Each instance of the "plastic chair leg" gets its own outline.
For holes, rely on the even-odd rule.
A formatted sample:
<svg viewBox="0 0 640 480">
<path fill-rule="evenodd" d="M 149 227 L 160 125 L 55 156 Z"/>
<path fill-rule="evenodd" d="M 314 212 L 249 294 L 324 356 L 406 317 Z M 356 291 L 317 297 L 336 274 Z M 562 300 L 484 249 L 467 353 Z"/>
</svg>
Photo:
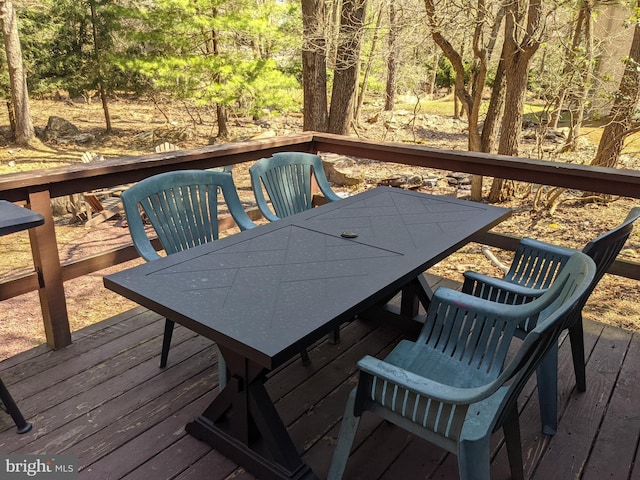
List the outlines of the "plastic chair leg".
<svg viewBox="0 0 640 480">
<path fill-rule="evenodd" d="M 554 435 L 557 430 L 557 384 L 558 346 L 556 341 L 537 368 L 537 381 L 538 395 L 540 407 L 540 413 L 542 425 L 542 432 L 547 435 Z"/>
<path fill-rule="evenodd" d="M 337 444 L 335 449 L 327 478 L 329 480 L 338 480 L 342 479 L 357 430 L 361 416 L 355 417 L 354 410 L 357 388 L 354 388 L 350 394 L 346 406 L 339 433 Z"/>
<path fill-rule="evenodd" d="M 576 380 L 576 386 L 578 391 L 582 392 L 586 391 L 586 377 L 585 366 L 584 339 L 582 318 L 581 314 L 577 321 L 568 329 L 569 333 L 574 369 Z"/>
<path fill-rule="evenodd" d="M 31 431 L 32 425 L 25 420 L 21 412 L 9 392 L 4 383 L 0 379 L 0 398 L 4 404 L 7 410 L 17 427 L 17 433 L 22 434 Z"/>
<path fill-rule="evenodd" d="M 222 391 L 227 383 L 227 371 L 226 362 L 218 348 L 218 369 L 219 391 Z"/>
<path fill-rule="evenodd" d="M 174 322 L 166 318 L 165 324 L 163 342 L 161 355 L 160 368 L 166 367 L 170 345 L 174 328 Z"/>
<path fill-rule="evenodd" d="M 490 433 L 484 437 L 474 441 L 464 440 L 460 441 L 458 446 L 459 450 L 458 455 L 458 467 L 461 480 L 490 480 Z"/>
<path fill-rule="evenodd" d="M 505 440 L 511 472 L 511 478 L 514 480 L 524 480 L 524 476 L 521 441 L 519 421 L 517 405 L 514 405 L 510 412 L 507 413 L 503 425 Z"/>
</svg>

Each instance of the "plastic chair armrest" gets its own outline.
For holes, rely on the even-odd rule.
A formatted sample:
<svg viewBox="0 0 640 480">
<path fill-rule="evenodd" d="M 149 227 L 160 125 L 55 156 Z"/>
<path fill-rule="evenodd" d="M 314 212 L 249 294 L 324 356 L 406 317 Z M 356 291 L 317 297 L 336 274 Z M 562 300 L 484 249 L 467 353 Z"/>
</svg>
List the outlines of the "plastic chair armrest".
<svg viewBox="0 0 640 480">
<path fill-rule="evenodd" d="M 474 271 L 468 271 L 463 273 L 464 280 L 462 289 L 462 293 L 473 294 L 482 298 L 487 298 L 485 294 L 479 295 L 477 293 L 479 284 L 483 286 L 483 292 L 505 292 L 520 298 L 525 297 L 529 299 L 536 298 L 542 295 L 547 289 L 535 289 L 521 286 L 512 282 L 478 273 Z"/>
<path fill-rule="evenodd" d="M 476 387 L 464 388 L 447 385 L 416 374 L 397 366 L 367 355 L 358 362 L 359 369 L 369 374 L 417 394 L 431 398 L 437 401 L 459 405 L 467 405 L 475 403 L 489 397 L 499 388 L 500 384 L 494 381 L 486 385 Z"/>
<path fill-rule="evenodd" d="M 327 185 L 323 185 L 319 181 L 319 186 L 322 193 L 325 198 L 330 202 L 336 201 L 341 199 L 343 198 L 339 196 Z"/>
<path fill-rule="evenodd" d="M 141 241 L 143 242 L 138 242 L 135 246 L 138 252 L 143 259 L 148 262 L 163 258 L 161 255 L 159 255 L 153 247 L 150 241 Z"/>
<path fill-rule="evenodd" d="M 251 229 L 256 227 L 257 225 L 250 219 L 248 215 L 241 215 L 239 216 L 234 216 L 234 219 L 242 231 Z"/>
</svg>

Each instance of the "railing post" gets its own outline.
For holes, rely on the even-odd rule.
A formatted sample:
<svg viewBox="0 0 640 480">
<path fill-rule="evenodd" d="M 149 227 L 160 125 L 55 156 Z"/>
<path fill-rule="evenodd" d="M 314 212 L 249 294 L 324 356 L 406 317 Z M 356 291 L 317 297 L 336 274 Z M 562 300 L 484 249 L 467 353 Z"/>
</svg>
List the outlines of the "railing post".
<svg viewBox="0 0 640 480">
<path fill-rule="evenodd" d="M 43 215 L 45 221 L 43 225 L 29 230 L 30 240 L 34 264 L 39 278 L 39 295 L 47 343 L 55 350 L 71 344 L 71 335 L 63 283 L 61 266 L 57 244 L 52 211 L 50 194 L 48 190 L 29 193 L 29 203 L 31 209 Z"/>
</svg>

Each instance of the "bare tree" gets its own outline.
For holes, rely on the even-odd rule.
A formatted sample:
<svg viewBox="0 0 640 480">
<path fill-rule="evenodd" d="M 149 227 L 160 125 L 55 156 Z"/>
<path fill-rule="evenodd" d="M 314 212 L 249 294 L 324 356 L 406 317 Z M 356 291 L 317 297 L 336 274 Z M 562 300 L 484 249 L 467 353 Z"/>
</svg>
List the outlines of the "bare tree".
<svg viewBox="0 0 640 480">
<path fill-rule="evenodd" d="M 455 72 L 455 98 L 460 100 L 463 110 L 466 115 L 469 129 L 468 138 L 468 150 L 491 152 L 492 145 L 488 143 L 483 144 L 480 128 L 480 106 L 484 89 L 486 82 L 490 53 L 495 43 L 496 22 L 500 23 L 502 19 L 499 9 L 497 16 L 489 16 L 490 9 L 484 0 L 477 0 L 472 18 L 473 30 L 472 44 L 473 58 L 471 70 L 471 77 L 467 85 L 465 81 L 465 67 L 462 50 L 456 50 L 450 39 L 445 36 L 446 16 L 438 12 L 434 0 L 425 0 L 427 19 L 433 39 L 451 63 Z M 473 176 L 471 198 L 475 200 L 480 200 L 482 196 L 482 176 Z M 496 138 L 488 135 L 483 139 L 487 142 Z M 485 40 L 485 32 L 488 28 L 491 33 Z"/>
<path fill-rule="evenodd" d="M 367 60 L 360 89 L 358 96 L 357 103 L 354 116 L 356 124 L 358 124 L 362 107 L 367 90 L 368 80 L 372 69 L 374 57 L 378 41 L 381 22 L 382 20 L 382 5 L 380 5 L 376 15 L 376 22 L 370 46 L 369 54 Z"/>
<path fill-rule="evenodd" d="M 623 147 L 625 138 L 631 133 L 638 130 L 637 125 L 634 129 L 632 120 L 633 114 L 640 99 L 640 26 L 637 20 L 634 27 L 634 34 L 624 72 L 611 112 L 611 121 L 605 126 L 596 155 L 590 165 L 612 167 L 616 166 Z M 638 0 L 637 8 L 640 8 L 640 0 Z"/>
<path fill-rule="evenodd" d="M 505 155 L 517 155 L 518 153 L 522 124 L 524 101 L 527 84 L 529 66 L 531 59 L 540 46 L 542 33 L 545 25 L 542 6 L 542 0 L 530 0 L 526 2 L 509 1 L 505 6 L 505 36 L 501 59 L 504 64 L 505 92 L 505 107 L 502 119 L 500 138 L 497 153 Z M 488 201 L 495 202 L 504 201 L 512 195 L 504 179 L 495 178 L 492 184 Z"/>
<path fill-rule="evenodd" d="M 591 86 L 590 80 L 592 76 L 594 67 L 593 24 L 593 12 L 596 0 L 583 0 L 579 6 L 571 43 L 567 53 L 562 77 L 565 81 L 556 98 L 555 105 L 549 124 L 550 128 L 556 128 L 565 100 L 569 102 L 570 120 L 569 131 L 566 142 L 560 151 L 574 151 L 576 146 L 576 141 L 579 136 L 584 116 L 585 102 Z"/>
<path fill-rule="evenodd" d="M 227 112 L 224 104 L 216 101 L 216 115 L 218 131 L 218 137 L 224 139 L 229 137 L 229 132 L 227 122 Z M 205 47 L 207 53 L 216 56 L 220 56 L 220 45 L 219 32 L 215 29 L 211 29 L 210 33 L 210 37 Z M 221 83 L 221 75 L 219 71 L 214 73 L 213 81 L 217 83 Z M 218 15 L 218 9 L 213 6 L 211 14 L 215 19 Z"/>
<path fill-rule="evenodd" d="M 94 0 L 89 1 L 92 25 L 92 31 L 94 46 L 94 55 L 98 90 L 100 95 L 105 118 L 106 132 L 108 134 L 112 132 L 112 127 L 108 104 L 107 96 L 102 71 L 101 51 L 102 51 L 100 39 L 98 32 L 96 9 L 95 2 Z"/>
<path fill-rule="evenodd" d="M 16 12 L 11 1 L 0 0 L 0 22 L 2 26 L 5 48 L 11 88 L 11 96 L 10 117 L 15 118 L 15 126 L 14 133 L 16 142 L 20 144 L 28 144 L 35 134 L 31 116 L 25 71 L 23 64 L 22 52 L 19 38 Z"/>
<path fill-rule="evenodd" d="M 353 111 L 353 101 L 358 79 L 362 37 L 366 10 L 367 0 L 343 0 L 342 4 L 340 26 L 337 49 L 328 126 L 328 132 L 339 134 L 347 134 L 349 129 Z"/>
<path fill-rule="evenodd" d="M 303 48 L 302 55 L 304 99 L 303 104 L 303 130 L 326 131 L 328 118 L 326 58 L 326 50 L 325 27 L 326 17 L 324 0 L 302 0 L 303 38 Z"/>
<path fill-rule="evenodd" d="M 398 39 L 399 35 L 398 14 L 396 7 L 395 0 L 389 0 L 388 4 L 389 12 L 388 57 L 387 55 L 387 78 L 384 111 L 392 111 L 394 105 L 396 88 L 397 68 L 398 58 L 399 60 Z"/>
</svg>

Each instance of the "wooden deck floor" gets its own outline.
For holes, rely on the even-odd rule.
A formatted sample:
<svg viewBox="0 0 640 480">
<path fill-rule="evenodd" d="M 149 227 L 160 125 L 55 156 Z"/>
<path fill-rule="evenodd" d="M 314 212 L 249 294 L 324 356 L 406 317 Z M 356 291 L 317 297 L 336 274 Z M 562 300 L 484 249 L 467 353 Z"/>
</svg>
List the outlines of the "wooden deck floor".
<svg viewBox="0 0 640 480">
<path fill-rule="evenodd" d="M 79 457 L 80 479 L 198 479 L 253 478 L 225 457 L 185 433 L 184 425 L 207 406 L 217 385 L 216 348 L 209 341 L 181 327 L 176 328 L 167 370 L 158 369 L 163 324 L 155 314 L 140 307 L 77 332 L 73 345 L 55 353 L 41 346 L 0 363 L 0 374 L 35 429 L 24 435 L 17 435 L 8 415 L 0 411 L 0 453 L 70 454 Z M 567 340 L 560 347 L 560 421 L 558 434 L 551 438 L 540 435 L 537 394 L 533 380 L 520 398 L 523 451 L 527 478 L 552 479 L 640 479 L 639 437 L 640 433 L 640 340 L 639 336 L 587 320 L 586 333 L 588 392 L 576 394 Z M 266 385 L 296 445 L 321 479 L 326 476 L 348 391 L 355 385 L 355 362 L 365 354 L 384 356 L 402 336 L 414 336 L 418 330 L 397 325 L 378 325 L 357 320 L 343 327 L 341 344 L 320 343 L 309 352 L 313 363 L 305 368 L 297 358 L 272 374 Z M 456 458 L 372 416 L 364 417 L 345 477 L 351 479 L 457 478 Z M 508 462 L 499 433 L 494 436 L 493 479 L 509 478 Z"/>
</svg>

